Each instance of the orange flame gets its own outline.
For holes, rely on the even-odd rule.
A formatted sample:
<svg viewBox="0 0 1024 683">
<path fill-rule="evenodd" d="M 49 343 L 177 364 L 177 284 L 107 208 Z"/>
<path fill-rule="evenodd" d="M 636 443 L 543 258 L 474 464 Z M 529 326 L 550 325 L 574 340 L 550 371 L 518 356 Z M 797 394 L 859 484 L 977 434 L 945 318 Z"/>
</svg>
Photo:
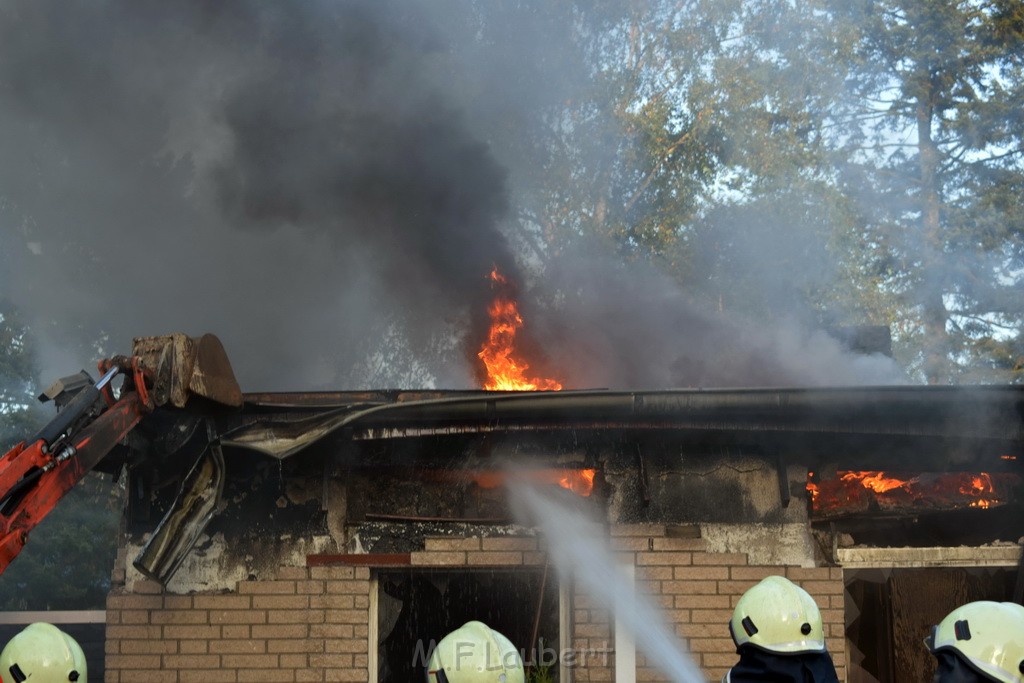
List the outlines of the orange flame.
<svg viewBox="0 0 1024 683">
<path fill-rule="evenodd" d="M 583 497 L 588 497 L 592 493 L 597 469 L 542 469 L 540 470 L 532 470 L 521 475 L 531 482 L 541 484 L 555 484 Z M 505 474 L 499 471 L 477 471 L 472 474 L 473 481 L 483 489 L 492 489 L 504 484 L 506 478 Z"/>
<path fill-rule="evenodd" d="M 578 495 L 586 497 L 589 496 L 593 489 L 596 473 L 596 469 L 583 469 L 581 470 L 567 470 L 564 476 L 559 479 L 558 483 L 561 487 L 572 491 Z"/>
<path fill-rule="evenodd" d="M 820 489 L 818 485 L 812 481 L 814 475 L 814 471 L 809 471 L 806 486 L 806 490 L 810 493 L 811 497 L 812 505 L 816 503 L 819 495 L 820 495 Z"/>
<path fill-rule="evenodd" d="M 992 492 L 993 488 L 992 482 L 990 476 L 986 473 L 980 473 L 975 475 L 971 475 L 970 481 L 962 484 L 959 488 L 960 492 L 966 495 L 970 495 L 975 496 L 983 493 Z"/>
<path fill-rule="evenodd" d="M 840 478 L 844 481 L 859 481 L 862 486 L 871 490 L 877 493 L 882 493 L 893 489 L 900 488 L 908 489 L 911 482 L 891 477 L 886 477 L 884 471 L 864 471 L 862 472 L 850 471 L 843 474 Z"/>
<path fill-rule="evenodd" d="M 806 485 L 813 511 L 828 514 L 838 512 L 854 513 L 874 508 L 884 510 L 979 508 L 989 508 L 1007 503 L 1012 497 L 1012 492 L 1020 481 L 1019 475 L 1009 473 L 961 472 L 930 472 L 838 471 L 836 477 L 822 480 L 809 471 Z"/>
<path fill-rule="evenodd" d="M 514 391 L 559 390 L 563 387 L 558 381 L 551 379 L 529 378 L 525 375 L 530 366 L 523 361 L 514 359 L 516 333 L 524 325 L 515 300 L 499 292 L 488 309 L 491 321 L 488 337 L 477 356 L 483 361 L 487 372 L 487 379 L 483 388 L 487 390 Z M 505 287 L 509 281 L 495 267 L 490 274 L 491 283 Z"/>
</svg>

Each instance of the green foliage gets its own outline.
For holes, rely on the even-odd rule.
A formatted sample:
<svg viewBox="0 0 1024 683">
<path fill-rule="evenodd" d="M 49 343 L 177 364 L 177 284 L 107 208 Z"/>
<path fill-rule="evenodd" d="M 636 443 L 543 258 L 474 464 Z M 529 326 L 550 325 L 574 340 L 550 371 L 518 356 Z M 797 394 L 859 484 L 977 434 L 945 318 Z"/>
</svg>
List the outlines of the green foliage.
<svg viewBox="0 0 1024 683">
<path fill-rule="evenodd" d="M 38 415 L 34 413 L 35 399 L 33 395 L 35 380 L 35 367 L 28 329 L 21 321 L 16 308 L 9 302 L 0 299 L 0 451 L 6 451 L 8 447 L 25 438 L 27 433 L 38 419 Z"/>
<path fill-rule="evenodd" d="M 685 259 L 684 229 L 686 221 L 698 211 L 721 139 L 708 122 L 708 102 L 698 101 L 700 64 L 714 49 L 713 42 L 699 38 L 722 15 L 713 4 L 696 0 L 688 2 L 575 3 L 575 21 L 567 25 L 565 40 L 576 59 L 585 62 L 589 86 L 573 90 L 573 96 L 545 115 L 552 123 L 538 145 L 548 151 L 550 160 L 533 195 L 524 197 L 525 223 L 538 226 L 536 250 L 542 259 L 572 249 L 578 236 L 597 237 L 612 241 L 625 259 L 657 259 L 674 268 Z M 698 14 L 704 17 L 697 25 L 690 21 Z"/>
<path fill-rule="evenodd" d="M 583 20 L 569 39 L 593 66 L 593 89 L 552 119 L 572 122 L 552 134 L 552 157 L 568 161 L 547 184 L 546 213 L 534 213 L 550 253 L 573 248 L 574 235 L 587 234 L 613 240 L 625 260 L 654 260 L 672 271 L 692 296 L 721 310 L 771 318 L 805 307 L 852 324 L 889 324 L 904 362 L 926 381 L 1022 381 L 1021 328 L 1024 324 L 1024 161 L 1024 4 L 1019 0 L 983 4 L 970 0 L 812 0 L 795 4 L 781 0 L 685 1 L 641 0 L 617 11 L 603 5 L 578 11 Z"/>
<path fill-rule="evenodd" d="M 95 609 L 103 607 L 114 561 L 119 516 L 114 487 L 98 475 L 89 475 L 62 499 L 50 514 L 30 533 L 28 544 L 0 577 L 0 610 Z M 36 368 L 32 351 L 31 332 L 21 321 L 16 309 L 8 303 L 0 302 L 0 454 L 18 442 L 28 439 L 52 416 L 51 412 L 39 408 L 36 399 Z"/>
<path fill-rule="evenodd" d="M 865 238 L 876 246 L 876 261 L 866 274 L 877 277 L 879 287 L 899 296 L 898 317 L 918 346 L 918 364 L 928 381 L 1021 381 L 1020 356 L 1014 357 L 1024 319 L 1024 300 L 1021 296 L 1024 237 L 1019 191 L 1024 180 L 1020 105 L 1023 101 L 1021 3 L 940 2 L 936 0 L 883 0 L 831 4 L 836 20 L 856 38 L 847 83 L 850 100 L 840 114 L 848 138 L 836 142 L 855 167 L 847 171 L 864 199 Z"/>
<path fill-rule="evenodd" d="M 0 610 L 103 609 L 110 585 L 119 525 L 119 506 L 115 487 L 105 478 L 93 474 L 85 477 L 30 534 L 28 544 L 0 577 Z"/>
<path fill-rule="evenodd" d="M 527 683 L 554 683 L 555 679 L 550 666 L 546 665 L 530 668 L 527 672 Z"/>
</svg>

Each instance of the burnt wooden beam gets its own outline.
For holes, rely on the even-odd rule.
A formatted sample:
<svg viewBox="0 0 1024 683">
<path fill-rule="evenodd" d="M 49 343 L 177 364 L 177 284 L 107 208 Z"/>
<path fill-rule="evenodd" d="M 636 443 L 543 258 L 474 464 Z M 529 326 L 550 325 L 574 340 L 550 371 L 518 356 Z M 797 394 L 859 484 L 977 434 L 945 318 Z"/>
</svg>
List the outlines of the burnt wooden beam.
<svg viewBox="0 0 1024 683">
<path fill-rule="evenodd" d="M 783 508 L 788 508 L 791 500 L 791 495 L 788 478 L 787 465 L 784 456 L 776 450 L 774 459 L 779 489 L 781 503 Z"/>
<path fill-rule="evenodd" d="M 638 475 L 642 504 L 645 508 L 649 506 L 650 502 L 650 487 L 648 474 L 645 459 L 643 453 L 639 444 L 637 446 L 637 461 Z"/>
</svg>

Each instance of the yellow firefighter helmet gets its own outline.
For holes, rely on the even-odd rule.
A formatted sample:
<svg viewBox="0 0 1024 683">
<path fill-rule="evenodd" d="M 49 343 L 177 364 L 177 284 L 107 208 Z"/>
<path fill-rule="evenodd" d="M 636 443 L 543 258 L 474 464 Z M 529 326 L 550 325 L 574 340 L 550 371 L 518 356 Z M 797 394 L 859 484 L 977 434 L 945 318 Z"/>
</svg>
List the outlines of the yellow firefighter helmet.
<svg viewBox="0 0 1024 683">
<path fill-rule="evenodd" d="M 950 612 L 933 631 L 932 636 L 926 641 L 931 651 L 937 655 L 945 651 L 951 651 L 972 669 L 988 679 L 1002 683 L 1024 683 L 1024 606 L 1007 602 L 978 601 L 966 604 Z"/>
<path fill-rule="evenodd" d="M 87 667 L 84 653 L 75 639 L 52 624 L 46 623 L 33 623 L 14 636 L 7 644 L 0 655 L 0 680 L 5 681 L 39 683 L 87 683 Z"/>
<path fill-rule="evenodd" d="M 738 601 L 730 623 L 730 631 L 737 647 L 749 646 L 780 654 L 793 654 L 813 652 L 824 652 L 826 648 L 820 611 L 812 597 L 804 590 L 784 577 L 771 575 L 749 589 Z"/>
<path fill-rule="evenodd" d="M 525 683 L 525 674 L 521 657 L 513 645 L 506 637 L 479 621 L 471 621 L 446 636 L 437 644 L 428 662 L 427 675 L 428 683 Z"/>
</svg>

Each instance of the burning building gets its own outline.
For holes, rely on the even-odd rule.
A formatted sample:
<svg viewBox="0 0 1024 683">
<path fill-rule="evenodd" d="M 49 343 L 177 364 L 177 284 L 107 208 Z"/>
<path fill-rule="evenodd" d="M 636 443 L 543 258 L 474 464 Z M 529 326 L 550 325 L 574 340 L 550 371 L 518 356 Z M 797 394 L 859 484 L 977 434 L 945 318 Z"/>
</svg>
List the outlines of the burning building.
<svg viewBox="0 0 1024 683">
<path fill-rule="evenodd" d="M 387 391 L 245 394 L 242 410 L 201 417 L 172 412 L 153 413 L 107 470 L 128 463 L 125 532 L 108 605 L 106 677 L 113 681 L 256 680 L 271 671 L 280 680 L 408 681 L 417 679 L 429 641 L 474 618 L 505 632 L 530 663 L 563 681 L 666 681 L 645 654 L 643 639 L 629 635 L 575 572 L 551 562 L 554 538 L 541 520 L 526 524 L 515 513 L 510 476 L 546 492 L 566 509 L 597 521 L 613 562 L 660 608 L 664 621 L 709 678 L 719 678 L 736 659 L 726 625 L 737 597 L 762 577 L 781 573 L 806 587 L 822 608 L 828 642 L 842 679 L 855 681 L 925 680 L 930 657 L 920 644 L 925 631 L 955 605 L 973 599 L 1021 600 L 1021 459 L 1024 449 L 1024 391 L 1019 387 L 899 387 L 614 391 Z"/>
<path fill-rule="evenodd" d="M 413 348 L 450 316 L 483 316 L 481 277 L 495 263 L 511 277 L 516 263 L 545 256 L 548 302 L 569 298 L 548 334 L 556 367 L 591 360 L 586 385 L 546 371 L 539 359 L 515 363 L 514 382 L 481 380 L 482 390 L 248 393 L 239 407 L 199 416 L 172 410 L 149 413 L 99 469 L 125 473 L 124 533 L 108 608 L 106 678 L 113 681 L 410 680 L 418 645 L 475 616 L 493 625 L 527 653 L 555 651 L 551 672 L 562 681 L 663 679 L 585 584 L 550 562 L 553 539 L 543 524 L 523 524 L 510 500 L 509 469 L 603 527 L 598 536 L 711 678 L 735 660 L 725 623 L 738 595 L 763 575 L 784 574 L 804 585 L 823 607 L 830 649 L 848 680 L 926 680 L 920 630 L 957 602 L 976 597 L 1020 598 L 1022 395 L 1019 387 L 928 387 L 657 390 L 671 386 L 804 386 L 834 367 L 835 354 L 811 355 L 801 341 L 695 310 L 673 275 L 589 253 L 581 226 L 626 228 L 624 247 L 649 232 L 628 207 L 678 207 L 677 222 L 723 188 L 736 169 L 712 177 L 704 167 L 729 134 L 712 118 L 697 116 L 692 137 L 669 115 L 665 124 L 705 188 L 688 200 L 688 187 L 639 182 L 621 106 L 591 99 L 595 64 L 568 40 L 584 5 L 553 3 L 564 24 L 529 3 L 472 4 L 440 14 L 436 3 L 266 3 L 227 8 L 187 3 L 157 13 L 130 3 L 41 3 L 18 13 L 3 44 L 9 165 L 3 237 L 5 292 L 51 336 L 78 336 L 83 348 L 132 328 L 170 324 L 229 329 L 262 382 L 287 374 L 311 385 L 323 368 L 352 365 L 398 321 Z M 833 249 L 835 212 L 816 209 L 813 192 L 779 214 L 788 194 L 705 211 L 718 298 L 743 274 L 750 310 L 771 302 L 771 320 L 793 312 L 789 300 L 836 284 L 821 262 Z M 487 367 L 515 359 L 504 346 L 523 323 L 514 299 L 494 297 L 488 354 L 466 353 Z M 521 253 L 502 226 L 530 215 L 565 229 Z M 861 365 L 829 382 L 871 381 Z M 699 260 L 702 246 L 678 243 Z M 532 219 L 519 236 L 534 242 Z"/>
</svg>

